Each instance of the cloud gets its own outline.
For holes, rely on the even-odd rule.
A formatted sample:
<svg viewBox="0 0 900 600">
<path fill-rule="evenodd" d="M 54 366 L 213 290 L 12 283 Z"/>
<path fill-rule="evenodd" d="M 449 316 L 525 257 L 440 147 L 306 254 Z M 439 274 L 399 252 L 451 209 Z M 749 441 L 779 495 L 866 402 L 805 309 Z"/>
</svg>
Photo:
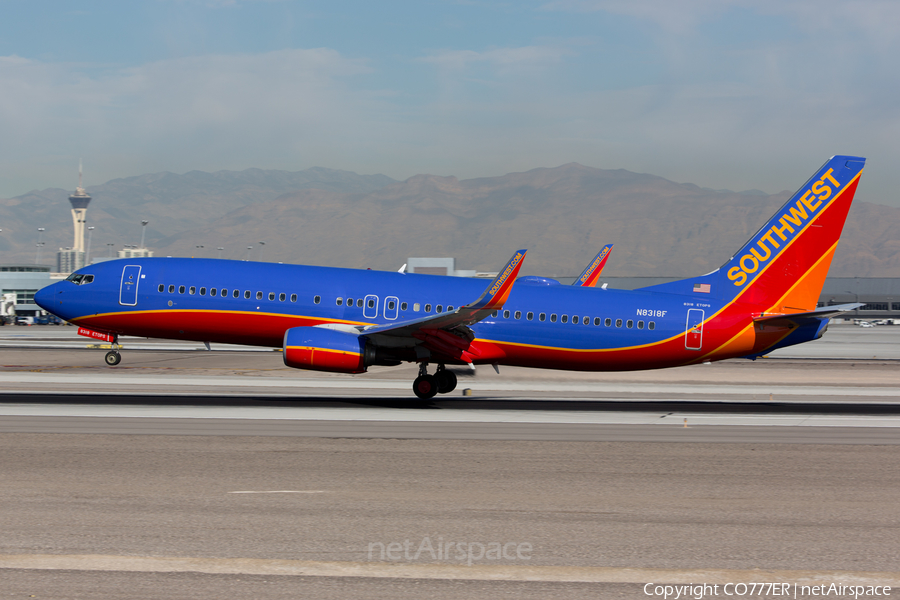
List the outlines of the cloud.
<svg viewBox="0 0 900 600">
<path fill-rule="evenodd" d="M 226 168 L 242 161 L 235 156 L 257 155 L 254 164 L 276 163 L 284 166 L 284 156 L 310 155 L 313 145 L 333 137 L 344 139 L 353 132 L 346 130 L 368 115 L 364 106 L 377 109 L 378 99 L 354 88 L 352 80 L 372 72 L 366 60 L 346 58 L 332 49 L 279 50 L 260 54 L 213 55 L 158 61 L 127 68 L 82 64 L 50 63 L 13 56 L 0 57 L 0 81 L 4 81 L 4 92 L 0 96 L 0 157 L 8 165 L 20 165 L 20 170 L 7 171 L 0 193 L 15 187 L 16 176 L 21 180 L 64 161 L 70 165 L 73 157 L 84 156 L 88 165 L 105 164 L 98 174 L 119 172 L 127 162 L 131 165 L 127 172 L 142 168 L 135 163 L 146 159 L 146 167 L 179 170 L 179 163 L 192 168 Z"/>
<path fill-rule="evenodd" d="M 855 32 L 874 37 L 880 43 L 896 39 L 896 24 L 900 18 L 900 4 L 893 0 L 858 0 L 854 2 L 843 0 L 681 0 L 677 3 L 666 0 L 553 0 L 541 6 L 542 10 L 563 12 L 582 13 L 604 12 L 652 21 L 665 30 L 682 33 L 689 33 L 702 23 L 718 19 L 729 10 L 742 9 L 761 15 L 790 17 L 803 29 L 810 31 Z"/>
<path fill-rule="evenodd" d="M 564 48 L 549 46 L 522 46 L 524 47 L 496 48 L 483 51 L 463 50 L 447 50 L 419 58 L 419 62 L 435 65 L 443 69 L 456 70 L 462 70 L 472 65 L 484 64 L 501 69 L 546 67 L 558 63 L 566 56 L 572 53 Z"/>
</svg>

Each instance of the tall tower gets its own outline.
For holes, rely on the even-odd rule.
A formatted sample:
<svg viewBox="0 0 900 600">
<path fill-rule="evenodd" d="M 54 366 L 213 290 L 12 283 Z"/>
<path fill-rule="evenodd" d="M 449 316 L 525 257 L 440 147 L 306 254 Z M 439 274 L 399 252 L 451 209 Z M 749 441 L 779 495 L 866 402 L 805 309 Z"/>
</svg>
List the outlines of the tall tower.
<svg viewBox="0 0 900 600">
<path fill-rule="evenodd" d="M 85 249 L 84 236 L 87 207 L 91 200 L 91 196 L 87 194 L 85 190 L 82 186 L 82 165 L 79 160 L 79 182 L 77 187 L 75 193 L 68 197 L 72 207 L 72 214 L 74 226 L 74 241 L 72 251 L 84 253 Z"/>
</svg>

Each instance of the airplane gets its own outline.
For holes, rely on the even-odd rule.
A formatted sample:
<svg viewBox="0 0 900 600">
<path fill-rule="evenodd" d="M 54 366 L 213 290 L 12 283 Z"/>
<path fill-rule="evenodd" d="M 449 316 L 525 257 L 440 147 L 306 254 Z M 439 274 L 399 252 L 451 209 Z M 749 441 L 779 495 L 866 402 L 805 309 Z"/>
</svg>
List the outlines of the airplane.
<svg viewBox="0 0 900 600">
<path fill-rule="evenodd" d="M 607 244 L 601 250 L 590 264 L 586 268 L 578 278 L 574 281 L 572 285 L 587 287 L 595 287 L 609 257 L 613 244 Z"/>
<path fill-rule="evenodd" d="M 454 390 L 458 377 L 448 366 L 502 365 L 578 371 L 610 371 L 666 368 L 741 357 L 754 359 L 776 349 L 817 339 L 824 333 L 830 318 L 862 305 L 858 303 L 817 308 L 817 302 L 864 166 L 864 157 L 833 156 L 723 266 L 707 274 L 630 291 L 558 284 L 557 280 L 532 276 L 517 278 L 527 250 L 519 250 L 485 290 L 482 280 L 421 274 L 193 258 L 146 258 L 113 260 L 88 266 L 34 294 L 37 305 L 80 327 L 79 333 L 115 345 L 105 358 L 109 365 L 120 364 L 119 335 L 251 345 L 282 349 L 283 364 L 294 368 L 343 373 L 364 373 L 369 366 L 419 363 L 412 391 L 423 401 Z"/>
</svg>

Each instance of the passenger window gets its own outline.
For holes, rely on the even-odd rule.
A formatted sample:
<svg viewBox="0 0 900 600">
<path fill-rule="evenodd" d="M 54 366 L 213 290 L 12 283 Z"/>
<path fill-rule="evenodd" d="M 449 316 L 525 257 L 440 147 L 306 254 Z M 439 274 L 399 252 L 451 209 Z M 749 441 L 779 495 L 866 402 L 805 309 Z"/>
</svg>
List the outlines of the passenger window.
<svg viewBox="0 0 900 600">
<path fill-rule="evenodd" d="M 616 327 L 620 328 L 622 325 L 622 319 L 617 319 L 615 325 Z"/>
<path fill-rule="evenodd" d="M 447 309 L 448 312 L 450 312 L 454 310 L 454 307 L 452 306 L 448 306 Z"/>
<path fill-rule="evenodd" d="M 169 293 L 174 293 L 175 291 L 175 286 L 173 285 L 169 285 L 168 290 Z"/>
<path fill-rule="evenodd" d="M 599 326 L 601 323 L 601 318 L 599 317 L 595 317 L 593 323 L 595 326 Z"/>
<path fill-rule="evenodd" d="M 356 304 L 356 306 L 361 308 L 363 305 L 363 299 L 357 299 Z"/>
<path fill-rule="evenodd" d="M 236 290 L 233 290 L 233 297 L 235 298 L 239 298 L 240 296 L 240 292 L 238 289 L 234 289 Z"/>
<path fill-rule="evenodd" d="M 354 303 L 352 298 L 347 298 L 346 303 L 346 304 L 348 307 L 352 307 Z"/>
<path fill-rule="evenodd" d="M 402 311 L 406 311 L 408 308 L 408 303 L 406 302 L 402 302 L 400 306 L 400 308 Z"/>
<path fill-rule="evenodd" d="M 580 322 L 579 316 L 573 316 L 572 319 L 572 323 L 575 324 L 579 324 Z"/>
<path fill-rule="evenodd" d="M 530 321 L 533 320 L 534 314 L 533 312 L 529 312 L 527 313 L 526 314 L 526 319 Z"/>
<path fill-rule="evenodd" d="M 228 292 L 226 288 L 222 288 L 220 294 L 222 297 L 226 297 L 228 294 Z"/>
<path fill-rule="evenodd" d="M 428 304 L 425 304 L 424 308 L 424 312 L 429 313 L 431 312 L 432 305 Z"/>
<path fill-rule="evenodd" d="M 164 284 L 160 284 L 158 287 L 158 291 L 160 292 L 164 292 L 165 287 Z"/>
<path fill-rule="evenodd" d="M 296 302 L 298 297 L 297 294 L 292 294 L 290 298 L 291 303 L 292 302 Z M 315 303 L 318 304 L 320 299 L 318 295 L 315 298 Z"/>
<path fill-rule="evenodd" d="M 275 294 L 274 292 L 270 292 L 268 295 L 268 300 L 270 301 L 274 301 L 275 299 Z"/>
<path fill-rule="evenodd" d="M 217 288 L 210 288 L 210 295 L 212 296 L 216 296 L 218 291 Z"/>
<path fill-rule="evenodd" d="M 561 316 L 561 323 L 567 323 L 568 319 L 568 315 L 565 315 L 565 314 Z"/>
<path fill-rule="evenodd" d="M 205 296 L 206 294 L 206 289 L 205 287 L 201 287 L 199 291 L 200 295 Z"/>
<path fill-rule="evenodd" d="M 195 286 L 191 286 L 189 289 L 189 293 L 190 295 L 194 295 L 196 292 L 196 288 Z"/>
<path fill-rule="evenodd" d="M 546 318 L 546 314 L 544 313 L 540 313 L 539 316 L 539 321 L 544 322 Z"/>
<path fill-rule="evenodd" d="M 395 300 L 394 302 L 393 300 L 388 302 L 388 308 L 389 310 L 393 310 L 394 309 L 396 305 Z"/>
<path fill-rule="evenodd" d="M 514 318 L 518 320 L 519 319 L 521 318 L 521 311 L 515 311 L 514 316 Z"/>
<path fill-rule="evenodd" d="M 178 292 L 181 294 L 185 293 L 186 288 L 184 287 L 186 286 L 183 285 L 179 286 Z"/>
<path fill-rule="evenodd" d="M 510 316 L 510 312 L 509 310 L 505 310 L 503 313 L 503 318 L 508 319 Z"/>
<path fill-rule="evenodd" d="M 319 304 L 321 300 L 321 296 L 316 295 L 315 297 L 314 295 L 314 304 Z M 292 303 L 296 301 L 296 294 L 292 294 L 291 299 Z"/>
<path fill-rule="evenodd" d="M 651 321 L 648 324 L 648 329 L 653 330 L 655 329 L 655 322 Z"/>
<path fill-rule="evenodd" d="M 553 313 L 551 313 L 550 318 L 550 322 L 555 323 L 557 320 L 557 314 Z"/>
<path fill-rule="evenodd" d="M 279 296 L 279 301 L 284 302 L 286 299 L 286 294 L 284 293 L 280 293 Z"/>
<path fill-rule="evenodd" d="M 493 311 L 491 314 L 492 317 L 497 318 L 499 311 Z"/>
<path fill-rule="evenodd" d="M 631 320 L 629 319 L 626 323 L 626 327 L 629 328 L 633 328 L 633 320 Z"/>
<path fill-rule="evenodd" d="M 245 290 L 244 294 L 244 298 L 247 299 L 251 299 L 251 291 L 249 290 Z"/>
<path fill-rule="evenodd" d="M 606 327 L 610 327 L 612 323 L 612 321 L 610 318 L 606 318 L 604 322 L 604 324 Z"/>
<path fill-rule="evenodd" d="M 261 300 L 263 297 L 263 292 L 259 291 L 256 294 L 256 298 L 257 300 Z"/>
<path fill-rule="evenodd" d="M 343 298 L 341 297 L 337 297 L 336 300 L 336 305 L 338 306 L 342 306 L 343 304 Z"/>
<path fill-rule="evenodd" d="M 367 303 L 368 308 L 374 308 L 375 306 L 375 300 L 373 299 L 369 299 Z"/>
<path fill-rule="evenodd" d="M 640 320 L 637 323 L 637 328 L 639 329 L 643 329 L 644 327 L 644 321 Z"/>
<path fill-rule="evenodd" d="M 419 312 L 420 310 L 420 303 L 414 303 L 413 306 L 413 311 L 415 312 Z"/>
<path fill-rule="evenodd" d="M 441 305 L 437 305 L 435 311 L 436 309 L 436 313 L 442 313 L 443 311 L 443 306 Z"/>
</svg>

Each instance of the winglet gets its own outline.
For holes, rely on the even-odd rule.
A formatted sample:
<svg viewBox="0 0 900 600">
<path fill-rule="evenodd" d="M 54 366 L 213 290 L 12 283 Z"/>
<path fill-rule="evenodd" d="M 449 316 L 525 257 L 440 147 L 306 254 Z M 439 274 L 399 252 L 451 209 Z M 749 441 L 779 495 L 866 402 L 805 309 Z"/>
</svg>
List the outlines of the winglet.
<svg viewBox="0 0 900 600">
<path fill-rule="evenodd" d="M 587 287 L 595 287 L 609 257 L 613 244 L 607 244 L 601 250 L 595 258 L 582 273 L 572 284 L 576 286 Z"/>
<path fill-rule="evenodd" d="M 509 262 L 478 300 L 465 308 L 491 311 L 502 307 L 509 295 L 527 251 L 526 249 L 521 249 L 516 252 Z"/>
</svg>

